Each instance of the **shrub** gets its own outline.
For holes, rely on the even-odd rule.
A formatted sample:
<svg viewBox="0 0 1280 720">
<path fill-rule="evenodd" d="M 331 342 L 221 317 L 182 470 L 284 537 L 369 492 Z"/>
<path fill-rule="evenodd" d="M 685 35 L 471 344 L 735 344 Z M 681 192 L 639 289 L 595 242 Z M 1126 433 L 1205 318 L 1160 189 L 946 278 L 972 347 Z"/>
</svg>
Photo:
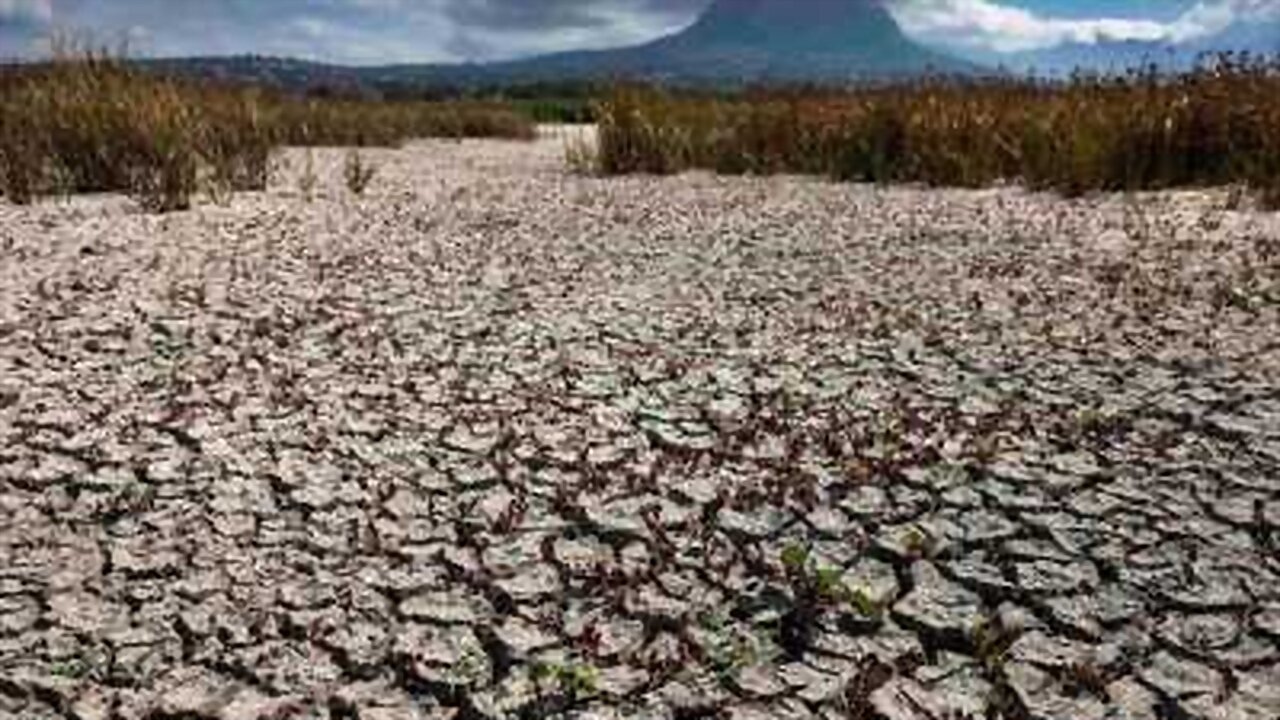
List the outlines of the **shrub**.
<svg viewBox="0 0 1280 720">
<path fill-rule="evenodd" d="M 908 84 L 841 90 L 808 89 L 753 92 L 731 97 L 682 95 L 642 86 L 618 86 L 598 106 L 600 134 L 596 169 L 605 174 L 668 173 L 699 167 L 725 173 L 810 173 L 846 180 L 876 182 L 919 182 L 940 186 L 980 187 L 1002 181 L 1020 181 L 1033 188 L 1055 189 L 1069 196 L 1087 192 L 1244 184 L 1258 192 L 1264 203 L 1280 203 L 1280 62 L 1227 54 L 1182 75 L 1164 75 L 1149 67 L 1117 78 L 1079 74 L 1064 82 L 1005 79 L 958 81 L 927 79 Z"/>
<path fill-rule="evenodd" d="M 181 80 L 153 75 L 107 54 L 81 53 L 45 63 L 0 67 L 0 192 L 12 202 L 23 203 L 53 192 L 126 191 L 146 209 L 160 212 L 187 208 L 203 177 L 212 191 L 261 190 L 267 185 L 273 149 L 281 145 L 395 146 L 412 137 L 496 137 L 530 140 L 537 133 L 530 119 L 504 106 L 482 102 L 402 103 L 344 100 L 303 100 L 246 87 Z M 362 191 L 372 177 L 368 166 L 361 166 L 357 179 Z"/>
</svg>

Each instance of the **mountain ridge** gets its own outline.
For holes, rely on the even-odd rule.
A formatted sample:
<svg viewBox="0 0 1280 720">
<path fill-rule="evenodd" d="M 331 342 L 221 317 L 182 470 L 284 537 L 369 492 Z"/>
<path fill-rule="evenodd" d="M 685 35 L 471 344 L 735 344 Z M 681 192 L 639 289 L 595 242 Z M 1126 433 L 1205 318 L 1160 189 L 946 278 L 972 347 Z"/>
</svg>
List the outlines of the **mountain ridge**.
<svg viewBox="0 0 1280 720">
<path fill-rule="evenodd" d="M 716 0 L 692 23 L 684 29 L 641 44 L 609 49 L 568 51 L 523 59 L 469 66 L 476 72 L 496 80 L 536 81 L 624 78 L 665 81 L 846 81 L 918 74 L 928 71 L 947 72 L 971 71 L 976 67 L 927 48 L 908 39 L 879 0 Z M 431 66 L 437 70 L 458 66 Z"/>
<path fill-rule="evenodd" d="M 413 64 L 355 67 L 270 58 L 192 58 L 148 61 L 166 71 L 268 83 L 294 89 L 322 86 L 413 88 L 478 88 L 544 84 L 632 80 L 677 84 L 727 85 L 775 82 L 844 83 L 914 77 L 926 73 L 953 75 L 1028 73 L 1062 77 L 1077 67 L 1103 72 L 1115 72 L 1155 63 L 1168 72 L 1190 68 L 1199 55 L 1227 48 L 1280 53 L 1280 22 L 1241 24 L 1212 37 L 1181 44 L 1118 40 L 1095 43 L 1069 43 L 1039 51 L 959 58 L 912 40 L 902 31 L 882 0 L 714 0 L 699 17 L 682 29 L 647 42 L 624 47 L 560 52 L 518 59 L 479 63 Z"/>
<path fill-rule="evenodd" d="M 334 81 L 352 83 L 398 83 L 465 86 L 624 79 L 673 83 L 748 83 L 769 81 L 838 83 L 921 75 L 926 72 L 956 74 L 976 72 L 980 66 L 919 45 L 904 34 L 880 0 L 716 0 L 686 28 L 638 45 L 592 50 L 577 50 L 503 61 L 454 64 L 406 64 L 356 68 L 295 61 L 295 69 L 312 66 Z M 242 80 L 253 71 L 242 62 L 237 66 L 228 59 L 187 59 L 187 63 L 206 62 L 207 68 Z M 181 71 L 181 59 L 154 62 Z"/>
</svg>

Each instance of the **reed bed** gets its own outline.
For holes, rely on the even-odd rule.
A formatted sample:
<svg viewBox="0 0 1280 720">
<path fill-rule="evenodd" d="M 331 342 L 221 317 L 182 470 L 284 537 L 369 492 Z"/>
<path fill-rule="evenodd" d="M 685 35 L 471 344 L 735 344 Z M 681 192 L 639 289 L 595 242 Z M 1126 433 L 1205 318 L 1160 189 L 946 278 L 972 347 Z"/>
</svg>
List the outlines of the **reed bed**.
<svg viewBox="0 0 1280 720">
<path fill-rule="evenodd" d="M 12 67 L 0 73 L 0 195 L 20 204 L 44 195 L 108 191 L 125 191 L 150 211 L 184 210 L 202 187 L 214 192 L 261 189 L 267 184 L 272 151 L 281 145 L 394 146 L 414 137 L 490 137 L 530 139 L 536 135 L 532 120 L 502 105 L 478 102 L 390 102 L 302 99 L 246 87 L 193 82 L 148 74 L 112 57 L 88 55 L 44 64 Z"/>
<path fill-rule="evenodd" d="M 1074 196 L 1091 191 L 1122 191 L 1204 186 L 1240 185 L 1257 190 L 1267 206 L 1280 208 L 1280 64 L 1227 54 L 1191 72 L 1171 76 L 1150 68 L 1119 77 L 1075 76 L 1070 81 L 994 80 L 972 81 L 925 80 L 911 84 L 858 89 L 749 92 L 735 98 L 687 97 L 644 86 L 617 86 L 598 106 L 599 136 L 594 168 L 603 174 L 665 173 L 704 168 L 722 173 L 802 173 L 865 182 L 914 182 L 937 186 L 978 187 L 1013 181 Z"/>
</svg>

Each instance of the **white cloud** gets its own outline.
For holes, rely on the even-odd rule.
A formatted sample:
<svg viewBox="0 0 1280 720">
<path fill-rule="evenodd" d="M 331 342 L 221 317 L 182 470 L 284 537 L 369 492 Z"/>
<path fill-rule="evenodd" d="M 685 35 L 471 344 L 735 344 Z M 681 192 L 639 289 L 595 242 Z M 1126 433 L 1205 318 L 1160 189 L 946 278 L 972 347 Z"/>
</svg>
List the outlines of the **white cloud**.
<svg viewBox="0 0 1280 720">
<path fill-rule="evenodd" d="M 52 21 L 53 15 L 52 0 L 0 0 L 0 21 L 33 21 L 46 24 Z"/>
<path fill-rule="evenodd" d="M 1213 35 L 1242 20 L 1280 17 L 1280 0 L 1203 0 L 1170 22 L 1127 18 L 1070 18 L 1052 17 L 994 0 L 888 0 L 889 8 L 907 33 L 926 41 L 1000 52 L 1011 52 L 1049 48 L 1069 42 L 1091 44 L 1106 40 L 1161 41 L 1179 43 Z"/>
<path fill-rule="evenodd" d="M 305 16 L 296 18 L 289 24 L 293 29 L 299 32 L 304 36 L 316 40 L 321 40 L 331 35 L 334 27 L 328 22 L 318 17 Z"/>
<path fill-rule="evenodd" d="M 487 28 L 480 26 L 455 27 L 454 45 L 478 51 L 479 56 L 485 59 L 508 59 L 575 49 L 593 49 L 626 46 L 645 42 L 680 29 L 690 23 L 687 13 L 652 12 L 644 13 L 622 4 L 601 3 L 583 9 L 583 15 L 587 21 L 561 27 L 499 28 Z"/>
</svg>

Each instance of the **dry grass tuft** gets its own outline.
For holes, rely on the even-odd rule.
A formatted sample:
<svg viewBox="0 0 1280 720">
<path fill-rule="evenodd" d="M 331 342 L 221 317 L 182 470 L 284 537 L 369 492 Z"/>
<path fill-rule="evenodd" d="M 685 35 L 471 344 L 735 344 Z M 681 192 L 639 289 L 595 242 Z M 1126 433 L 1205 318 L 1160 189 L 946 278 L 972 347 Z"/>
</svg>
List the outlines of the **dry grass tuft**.
<svg viewBox="0 0 1280 720">
<path fill-rule="evenodd" d="M 868 182 L 920 182 L 937 186 L 981 187 L 1004 181 L 1020 181 L 1032 187 L 1076 195 L 1086 192 L 1245 184 L 1266 203 L 1280 208 L 1280 65 L 1247 56 L 1224 55 L 1198 70 L 1177 76 L 1162 75 L 1153 68 L 1114 78 L 1079 75 L 1065 83 L 1000 80 L 965 82 L 927 80 L 914 84 L 841 91 L 814 90 L 750 93 L 733 99 L 678 96 L 647 87 L 616 87 L 598 109 L 600 128 L 597 170 L 606 174 L 667 173 L 697 168 L 727 173 L 805 173 Z"/>
<path fill-rule="evenodd" d="M 358 150 L 353 148 L 349 151 L 344 160 L 343 173 L 344 182 L 350 192 L 355 195 L 363 195 L 376 174 L 377 168 L 364 159 Z"/>
</svg>

